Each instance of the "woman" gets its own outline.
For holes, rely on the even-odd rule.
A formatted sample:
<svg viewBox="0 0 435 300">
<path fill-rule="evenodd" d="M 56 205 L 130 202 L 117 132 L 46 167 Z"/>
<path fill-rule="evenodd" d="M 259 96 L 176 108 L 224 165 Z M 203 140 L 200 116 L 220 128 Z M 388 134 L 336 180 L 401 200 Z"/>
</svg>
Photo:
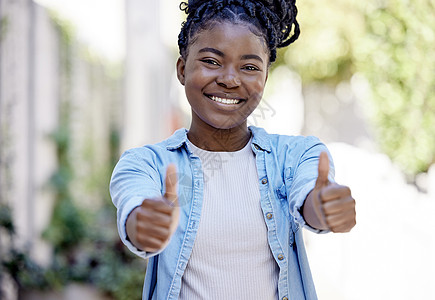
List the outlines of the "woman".
<svg viewBox="0 0 435 300">
<path fill-rule="evenodd" d="M 188 15 L 179 35 L 180 56 L 176 64 L 178 79 L 183 86 L 192 111 L 190 130 L 181 129 L 168 139 L 157 144 L 130 150 L 123 154 L 113 173 L 111 184 L 111 195 L 118 212 L 118 227 L 121 238 L 131 251 L 149 260 L 142 299 L 310 299 L 317 299 L 305 251 L 300 228 L 304 227 L 317 232 L 347 232 L 355 225 L 355 202 L 348 187 L 333 183 L 333 167 L 329 162 L 327 148 L 315 137 L 273 135 L 260 128 L 247 126 L 247 118 L 259 104 L 267 81 L 269 67 L 276 58 L 276 48 L 288 45 L 298 38 L 299 32 L 294 1 L 251 1 L 211 0 L 182 3 L 182 8 Z"/>
</svg>

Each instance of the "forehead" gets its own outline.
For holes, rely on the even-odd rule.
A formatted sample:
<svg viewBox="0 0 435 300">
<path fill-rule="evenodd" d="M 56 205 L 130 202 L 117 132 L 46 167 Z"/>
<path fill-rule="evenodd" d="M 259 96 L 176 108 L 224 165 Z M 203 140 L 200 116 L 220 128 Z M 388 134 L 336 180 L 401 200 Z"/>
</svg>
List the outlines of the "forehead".
<svg viewBox="0 0 435 300">
<path fill-rule="evenodd" d="M 198 51 L 204 47 L 212 47 L 233 53 L 240 53 L 247 54 L 244 52 L 254 53 L 258 55 L 264 55 L 268 58 L 268 50 L 264 38 L 259 35 L 253 33 L 249 25 L 242 23 L 238 23 L 236 24 L 228 22 L 214 22 L 204 29 L 197 33 L 191 43 L 189 52 L 194 51 L 192 52 Z"/>
</svg>

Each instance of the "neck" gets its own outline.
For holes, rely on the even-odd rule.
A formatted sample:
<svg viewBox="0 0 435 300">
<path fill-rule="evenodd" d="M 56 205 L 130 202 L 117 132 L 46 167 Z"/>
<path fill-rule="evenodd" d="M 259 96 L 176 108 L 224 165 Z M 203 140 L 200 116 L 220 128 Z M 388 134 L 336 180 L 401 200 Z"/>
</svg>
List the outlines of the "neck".
<svg viewBox="0 0 435 300">
<path fill-rule="evenodd" d="M 235 127 L 228 129 L 219 129 L 208 125 L 206 126 L 196 126 L 192 123 L 190 128 L 187 134 L 190 141 L 196 146 L 202 149 L 209 151 L 219 151 L 230 152 L 237 151 L 241 149 L 248 143 L 251 134 L 248 129 L 246 121 L 243 123 Z"/>
</svg>

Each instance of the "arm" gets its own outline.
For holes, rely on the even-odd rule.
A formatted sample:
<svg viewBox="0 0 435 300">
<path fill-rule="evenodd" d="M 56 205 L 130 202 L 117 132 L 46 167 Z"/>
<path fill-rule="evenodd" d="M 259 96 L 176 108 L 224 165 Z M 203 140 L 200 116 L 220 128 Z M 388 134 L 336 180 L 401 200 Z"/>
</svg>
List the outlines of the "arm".
<svg viewBox="0 0 435 300">
<path fill-rule="evenodd" d="M 154 152 L 142 148 L 140 149 L 133 149 L 124 153 L 114 169 L 110 184 L 110 192 L 113 203 L 117 209 L 117 218 L 118 232 L 121 239 L 131 252 L 143 258 L 147 258 L 156 254 L 155 252 L 147 253 L 144 249 L 144 247 L 139 245 L 135 231 L 137 227 L 136 222 L 138 219 L 140 207 L 146 210 L 145 204 L 150 200 L 155 199 L 163 199 L 162 193 L 163 189 L 161 184 L 165 184 L 165 179 L 161 178 L 161 172 L 154 161 Z M 129 228 L 127 231 L 127 222 Z"/>
<path fill-rule="evenodd" d="M 168 243 L 171 236 L 178 224 L 179 215 L 179 211 L 177 193 L 177 185 L 176 170 L 174 165 L 170 165 L 167 169 L 165 181 L 166 191 L 162 197 L 154 199 L 145 199 L 140 206 L 134 208 L 127 218 L 126 227 L 127 237 L 135 247 L 143 251 L 150 252 L 155 252 L 160 250 Z"/>
</svg>

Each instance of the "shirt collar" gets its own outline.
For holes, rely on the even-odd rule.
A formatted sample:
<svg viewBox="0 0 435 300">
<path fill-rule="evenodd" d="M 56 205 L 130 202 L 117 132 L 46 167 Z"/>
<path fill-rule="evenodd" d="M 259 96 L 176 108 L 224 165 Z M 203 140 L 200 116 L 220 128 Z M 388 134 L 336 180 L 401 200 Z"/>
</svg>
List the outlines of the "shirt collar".
<svg viewBox="0 0 435 300">
<path fill-rule="evenodd" d="M 261 150 L 269 152 L 271 152 L 270 139 L 269 135 L 263 128 L 252 126 L 248 127 L 251 132 L 253 136 L 253 138 L 252 143 L 257 150 Z"/>
<path fill-rule="evenodd" d="M 173 135 L 166 140 L 166 146 L 167 150 L 175 150 L 181 147 L 185 144 L 187 145 L 187 140 L 188 142 L 187 135 L 188 130 L 186 128 L 182 128 L 177 130 L 176 130 Z"/>
<path fill-rule="evenodd" d="M 257 150 L 263 150 L 269 152 L 271 151 L 270 143 L 270 139 L 268 134 L 263 128 L 252 126 L 247 127 L 251 132 L 253 136 L 252 143 Z M 185 128 L 181 128 L 174 132 L 172 136 L 167 139 L 166 144 L 166 148 L 169 150 L 175 150 L 185 145 L 189 152 L 192 151 L 189 149 L 187 141 L 188 141 L 187 134 L 188 130 Z"/>
</svg>

